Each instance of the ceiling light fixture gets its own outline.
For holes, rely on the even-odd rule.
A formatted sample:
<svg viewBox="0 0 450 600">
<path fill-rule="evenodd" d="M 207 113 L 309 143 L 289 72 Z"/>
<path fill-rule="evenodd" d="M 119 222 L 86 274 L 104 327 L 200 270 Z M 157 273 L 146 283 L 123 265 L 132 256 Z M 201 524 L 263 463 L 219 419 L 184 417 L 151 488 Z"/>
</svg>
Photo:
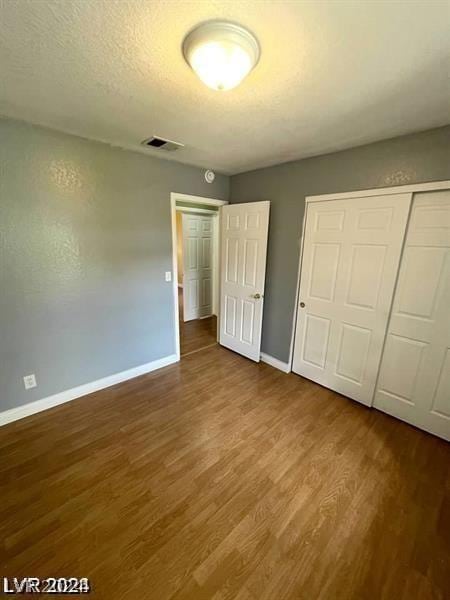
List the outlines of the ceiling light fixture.
<svg viewBox="0 0 450 600">
<path fill-rule="evenodd" d="M 203 82 L 209 87 L 215 90 L 225 91 L 236 87 L 257 64 L 260 54 L 260 49 L 257 39 L 246 29 L 236 24 L 225 21 L 211 21 L 200 24 L 185 37 L 182 48 L 185 59 Z"/>
</svg>

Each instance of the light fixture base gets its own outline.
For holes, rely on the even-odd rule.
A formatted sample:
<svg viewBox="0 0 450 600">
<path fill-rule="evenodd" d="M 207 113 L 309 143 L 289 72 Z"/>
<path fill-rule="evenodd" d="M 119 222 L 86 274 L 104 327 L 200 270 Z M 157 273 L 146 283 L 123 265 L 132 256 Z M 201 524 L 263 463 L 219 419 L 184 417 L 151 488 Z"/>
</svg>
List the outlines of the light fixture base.
<svg viewBox="0 0 450 600">
<path fill-rule="evenodd" d="M 188 33 L 183 42 L 182 47 L 183 55 L 186 61 L 206 85 L 216 90 L 227 90 L 237 86 L 242 80 L 258 63 L 260 56 L 260 46 L 255 36 L 249 31 L 240 25 L 227 21 L 212 20 L 204 22 L 197 26 Z"/>
</svg>

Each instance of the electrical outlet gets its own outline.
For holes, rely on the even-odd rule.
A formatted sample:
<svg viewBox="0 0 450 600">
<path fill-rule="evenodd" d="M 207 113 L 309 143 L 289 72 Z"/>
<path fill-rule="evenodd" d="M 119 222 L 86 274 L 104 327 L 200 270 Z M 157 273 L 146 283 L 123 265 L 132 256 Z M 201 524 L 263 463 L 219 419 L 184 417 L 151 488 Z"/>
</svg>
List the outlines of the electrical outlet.
<svg viewBox="0 0 450 600">
<path fill-rule="evenodd" d="M 172 275 L 171 271 L 166 271 L 165 274 L 165 280 L 166 282 L 170 282 L 172 279 Z"/>
<path fill-rule="evenodd" d="M 37 386 L 35 374 L 32 374 L 28 375 L 23 377 L 23 378 L 25 389 L 28 390 L 33 388 Z"/>
</svg>

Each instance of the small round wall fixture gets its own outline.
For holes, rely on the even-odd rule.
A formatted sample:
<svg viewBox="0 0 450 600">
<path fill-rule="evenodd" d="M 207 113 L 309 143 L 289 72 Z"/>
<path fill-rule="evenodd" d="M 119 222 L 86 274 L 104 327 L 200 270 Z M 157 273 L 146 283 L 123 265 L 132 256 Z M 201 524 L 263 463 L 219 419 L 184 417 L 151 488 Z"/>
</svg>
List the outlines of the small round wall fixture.
<svg viewBox="0 0 450 600">
<path fill-rule="evenodd" d="M 239 25 L 226 21 L 207 21 L 194 28 L 184 39 L 182 48 L 184 56 L 187 62 L 202 81 L 209 87 L 215 90 L 224 91 L 229 90 L 239 85 L 258 62 L 260 55 L 259 43 L 253 34 Z"/>
<path fill-rule="evenodd" d="M 211 170 L 206 170 L 204 175 L 206 182 L 210 184 L 213 183 L 213 182 L 215 178 L 215 173 Z"/>
</svg>

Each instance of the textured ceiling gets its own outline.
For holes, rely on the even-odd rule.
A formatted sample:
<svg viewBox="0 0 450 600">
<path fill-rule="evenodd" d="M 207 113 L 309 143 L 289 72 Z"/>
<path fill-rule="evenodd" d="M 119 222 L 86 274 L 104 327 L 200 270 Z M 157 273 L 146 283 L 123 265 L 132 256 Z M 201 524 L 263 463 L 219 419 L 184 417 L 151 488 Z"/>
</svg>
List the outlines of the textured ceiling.
<svg viewBox="0 0 450 600">
<path fill-rule="evenodd" d="M 147 153 L 231 173 L 323 153 L 450 122 L 447 74 L 449 3 L 435 0 L 395 1 L 276 1 L 100 0 L 0 0 L 0 114 L 22 119 L 129 148 L 139 149 L 139 141 L 154 134 L 184 143 L 186 147 L 173 154 L 143 149 Z M 202 84 L 183 61 L 180 48 L 185 33 L 198 23 L 211 18 L 228 18 L 252 29 L 262 45 L 261 62 L 240 87 L 225 93 L 214 92 Z"/>
</svg>

